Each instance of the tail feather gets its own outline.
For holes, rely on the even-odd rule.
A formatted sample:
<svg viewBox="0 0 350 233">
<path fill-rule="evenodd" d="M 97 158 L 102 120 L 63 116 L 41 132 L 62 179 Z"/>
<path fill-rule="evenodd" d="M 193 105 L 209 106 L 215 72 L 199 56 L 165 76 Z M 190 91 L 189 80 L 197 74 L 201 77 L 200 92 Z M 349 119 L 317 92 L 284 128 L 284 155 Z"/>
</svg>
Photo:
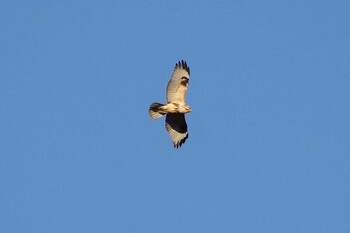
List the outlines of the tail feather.
<svg viewBox="0 0 350 233">
<path fill-rule="evenodd" d="M 149 114 L 152 119 L 157 119 L 164 115 L 166 114 L 164 113 L 159 112 L 161 106 L 162 108 L 163 104 L 157 103 L 152 103 L 150 106 L 149 110 Z"/>
</svg>

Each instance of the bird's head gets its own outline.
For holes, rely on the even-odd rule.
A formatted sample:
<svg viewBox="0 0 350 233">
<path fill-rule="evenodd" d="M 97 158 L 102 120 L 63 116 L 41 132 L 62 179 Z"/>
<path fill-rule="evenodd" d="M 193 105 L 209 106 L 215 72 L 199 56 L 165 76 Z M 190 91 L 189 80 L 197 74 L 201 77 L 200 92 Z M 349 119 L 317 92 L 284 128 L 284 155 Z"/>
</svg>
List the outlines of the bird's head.
<svg viewBox="0 0 350 233">
<path fill-rule="evenodd" d="M 190 106 L 188 105 L 185 106 L 186 112 L 192 112 L 192 110 Z"/>
</svg>

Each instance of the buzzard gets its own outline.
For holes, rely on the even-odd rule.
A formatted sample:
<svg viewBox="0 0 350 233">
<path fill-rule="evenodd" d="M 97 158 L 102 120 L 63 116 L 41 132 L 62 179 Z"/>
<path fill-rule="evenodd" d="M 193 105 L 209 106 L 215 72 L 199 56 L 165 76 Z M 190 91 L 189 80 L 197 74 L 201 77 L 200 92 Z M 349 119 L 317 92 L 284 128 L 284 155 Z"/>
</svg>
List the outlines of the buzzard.
<svg viewBox="0 0 350 233">
<path fill-rule="evenodd" d="M 149 110 L 149 114 L 152 119 L 157 119 L 162 116 L 166 114 L 165 127 L 170 136 L 173 143 L 174 147 L 178 148 L 184 143 L 188 137 L 187 125 L 185 119 L 185 113 L 188 113 L 192 111 L 191 107 L 185 103 L 187 89 L 189 83 L 190 69 L 185 61 L 181 60 L 176 65 L 170 80 L 167 85 L 166 94 L 167 104 L 161 104 L 156 102 L 151 104 Z"/>
</svg>

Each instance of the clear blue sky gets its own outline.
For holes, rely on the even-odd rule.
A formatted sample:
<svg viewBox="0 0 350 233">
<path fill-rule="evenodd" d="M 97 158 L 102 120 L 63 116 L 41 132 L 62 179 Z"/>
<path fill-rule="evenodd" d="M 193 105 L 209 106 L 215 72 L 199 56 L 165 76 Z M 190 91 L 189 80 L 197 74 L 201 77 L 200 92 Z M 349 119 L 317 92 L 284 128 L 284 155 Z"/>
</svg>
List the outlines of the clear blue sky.
<svg viewBox="0 0 350 233">
<path fill-rule="evenodd" d="M 18 1 L 2 0 L 0 4 L 0 110 L 0 232 L 13 233 L 109 232 L 134 233 L 193 233 L 310 232 L 350 232 L 350 1 L 197 1 Z M 165 102 L 165 88 L 176 62 L 185 59 L 192 70 L 187 101 L 194 111 L 187 115 L 189 138 L 180 149 L 174 149 L 164 126 L 164 119 L 152 121 L 146 112 L 153 101 Z"/>
</svg>

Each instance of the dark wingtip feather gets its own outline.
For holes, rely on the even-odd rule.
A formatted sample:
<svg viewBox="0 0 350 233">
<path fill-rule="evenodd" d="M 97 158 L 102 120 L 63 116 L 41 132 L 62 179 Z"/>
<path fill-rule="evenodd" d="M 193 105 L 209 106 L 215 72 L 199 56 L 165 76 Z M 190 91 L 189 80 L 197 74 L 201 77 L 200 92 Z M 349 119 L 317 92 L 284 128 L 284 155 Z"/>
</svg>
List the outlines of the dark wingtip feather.
<svg viewBox="0 0 350 233">
<path fill-rule="evenodd" d="M 185 138 L 184 138 L 180 141 L 175 144 L 174 142 L 174 148 L 178 148 L 182 146 L 182 143 L 183 145 L 188 137 L 188 133 Z"/>
<path fill-rule="evenodd" d="M 185 69 L 188 73 L 190 76 L 190 69 L 186 62 L 187 61 L 182 60 L 180 61 L 176 64 L 175 68 L 180 68 Z"/>
</svg>

